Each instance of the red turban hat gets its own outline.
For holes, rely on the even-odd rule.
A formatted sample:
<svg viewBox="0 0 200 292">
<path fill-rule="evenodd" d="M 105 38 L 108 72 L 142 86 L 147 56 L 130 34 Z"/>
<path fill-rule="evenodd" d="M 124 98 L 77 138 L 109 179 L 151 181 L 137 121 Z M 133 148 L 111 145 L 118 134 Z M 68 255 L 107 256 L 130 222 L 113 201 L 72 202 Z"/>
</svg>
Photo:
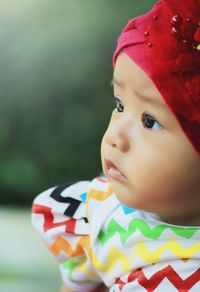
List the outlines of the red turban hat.
<svg viewBox="0 0 200 292">
<path fill-rule="evenodd" d="M 196 150 L 200 155 L 200 0 L 159 0 L 147 14 L 132 19 L 128 22 L 118 40 L 116 49 L 113 58 L 113 64 L 114 66 L 118 55 L 123 50 L 135 63 L 141 67 L 154 83 L 168 106 L 174 114 L 184 132 Z"/>
</svg>

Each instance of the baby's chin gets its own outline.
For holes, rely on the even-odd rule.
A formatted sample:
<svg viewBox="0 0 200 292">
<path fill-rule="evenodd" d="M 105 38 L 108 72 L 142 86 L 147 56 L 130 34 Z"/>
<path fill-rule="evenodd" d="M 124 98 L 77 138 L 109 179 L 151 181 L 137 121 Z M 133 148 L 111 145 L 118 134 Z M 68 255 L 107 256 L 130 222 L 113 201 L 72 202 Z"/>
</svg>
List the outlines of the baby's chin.
<svg viewBox="0 0 200 292">
<path fill-rule="evenodd" d="M 116 196 L 119 201 L 124 205 L 130 208 L 137 210 L 145 211 L 147 212 L 159 214 L 160 209 L 164 208 L 163 207 L 163 205 L 158 204 L 157 205 L 155 201 L 150 199 L 150 196 L 147 196 L 143 194 L 145 193 L 134 191 L 136 190 L 130 190 L 125 186 L 118 185 L 115 183 L 111 185 L 113 185 L 113 189 Z"/>
<path fill-rule="evenodd" d="M 175 208 L 172 208 L 172 203 L 171 199 L 162 197 L 160 196 L 156 196 L 155 193 L 147 190 L 141 189 L 136 189 L 128 180 L 123 182 L 118 181 L 113 179 L 108 176 L 107 177 L 108 181 L 110 182 L 113 188 L 115 194 L 120 203 L 130 208 L 159 214 L 161 210 L 161 212 L 169 211 Z M 105 175 L 106 177 L 106 172 Z"/>
<path fill-rule="evenodd" d="M 111 183 L 113 187 L 114 192 L 118 200 L 124 205 L 130 208 L 140 210 L 152 212 L 149 210 L 152 210 L 152 206 L 150 206 L 149 202 L 145 201 L 141 196 L 137 194 L 133 191 L 128 190 L 126 186 L 115 183 L 113 185 L 113 183 L 108 177 L 108 179 Z"/>
</svg>

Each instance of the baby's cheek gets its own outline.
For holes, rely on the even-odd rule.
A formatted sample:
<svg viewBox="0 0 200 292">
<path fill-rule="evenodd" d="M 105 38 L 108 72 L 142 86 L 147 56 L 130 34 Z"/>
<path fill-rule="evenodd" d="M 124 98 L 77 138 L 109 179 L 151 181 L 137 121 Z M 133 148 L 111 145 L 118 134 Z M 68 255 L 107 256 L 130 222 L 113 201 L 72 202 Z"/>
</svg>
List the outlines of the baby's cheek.
<svg viewBox="0 0 200 292">
<path fill-rule="evenodd" d="M 105 140 L 103 136 L 101 143 L 100 150 L 101 161 L 102 161 L 104 156 L 105 150 L 104 151 L 105 147 Z"/>
</svg>

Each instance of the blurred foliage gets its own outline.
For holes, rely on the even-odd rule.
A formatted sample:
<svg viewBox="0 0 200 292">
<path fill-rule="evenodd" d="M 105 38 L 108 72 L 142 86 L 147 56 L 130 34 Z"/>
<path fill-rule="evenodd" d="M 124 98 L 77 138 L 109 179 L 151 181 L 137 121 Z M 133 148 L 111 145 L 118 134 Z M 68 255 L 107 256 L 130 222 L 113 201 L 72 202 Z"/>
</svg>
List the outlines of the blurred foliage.
<svg viewBox="0 0 200 292">
<path fill-rule="evenodd" d="M 0 174 L 1 196 L 0 203 L 17 204 L 30 204 L 34 196 L 43 189 L 64 182 L 91 178 L 98 174 L 101 170 L 99 150 L 102 136 L 108 122 L 112 105 L 112 89 L 109 84 L 112 77 L 112 56 L 117 38 L 128 19 L 146 11 L 151 7 L 155 0 L 125 0 L 103 0 L 99 1 L 85 0 L 14 0 L 0 0 L 0 85 L 1 91 L 0 98 L 1 102 L 0 113 L 0 143 L 1 163 Z"/>
</svg>

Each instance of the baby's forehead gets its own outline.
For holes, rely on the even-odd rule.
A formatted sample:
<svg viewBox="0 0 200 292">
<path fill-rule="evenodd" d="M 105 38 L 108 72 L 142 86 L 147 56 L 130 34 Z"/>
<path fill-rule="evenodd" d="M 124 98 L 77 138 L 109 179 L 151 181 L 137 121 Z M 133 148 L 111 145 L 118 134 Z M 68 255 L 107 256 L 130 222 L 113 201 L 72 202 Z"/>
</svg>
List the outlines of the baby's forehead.
<svg viewBox="0 0 200 292">
<path fill-rule="evenodd" d="M 132 91 L 136 92 L 142 96 L 148 96 L 153 98 L 158 101 L 163 102 L 161 103 L 165 104 L 164 100 L 162 96 L 156 86 L 153 82 L 148 76 L 133 60 L 129 58 L 129 56 L 124 53 L 121 53 L 117 59 L 115 67 L 113 73 L 113 78 L 111 82 L 113 85 L 120 89 L 124 89 L 128 87 L 132 89 Z"/>
<path fill-rule="evenodd" d="M 117 57 L 113 73 L 113 83 L 122 87 L 125 83 L 129 83 L 133 85 L 143 87 L 145 91 L 146 86 L 147 87 L 152 87 L 152 91 L 154 86 L 154 85 L 153 81 L 149 78 L 147 74 L 134 60 L 129 57 L 129 55 L 124 52 L 123 52 Z"/>
</svg>

